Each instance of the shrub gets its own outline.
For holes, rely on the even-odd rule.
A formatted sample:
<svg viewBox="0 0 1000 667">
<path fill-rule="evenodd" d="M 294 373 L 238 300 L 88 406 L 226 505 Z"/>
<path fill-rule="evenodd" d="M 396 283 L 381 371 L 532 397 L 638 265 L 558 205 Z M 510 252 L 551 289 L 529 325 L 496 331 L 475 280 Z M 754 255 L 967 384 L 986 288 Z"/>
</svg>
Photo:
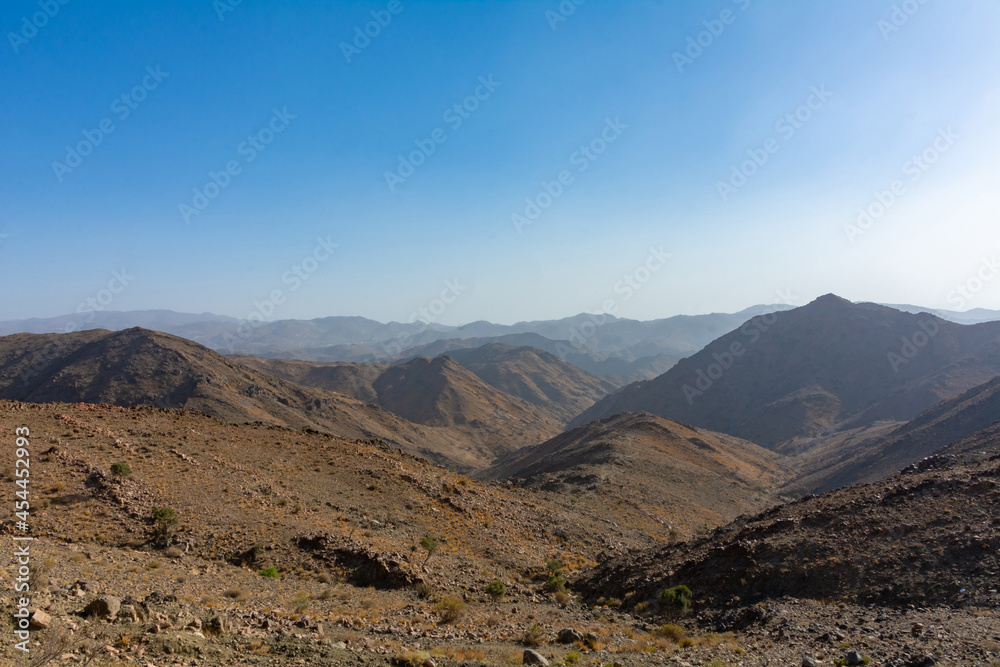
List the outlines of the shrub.
<svg viewBox="0 0 1000 667">
<path fill-rule="evenodd" d="M 485 593 L 495 600 L 499 600 L 505 593 L 505 584 L 501 581 L 497 580 L 488 584 L 485 588 Z"/>
<path fill-rule="evenodd" d="M 561 574 L 551 574 L 547 581 L 547 586 L 550 591 L 557 592 L 564 591 L 566 582 L 565 581 Z"/>
<path fill-rule="evenodd" d="M 555 558 L 551 558 L 546 564 L 546 567 L 550 574 L 550 576 L 558 576 L 562 574 L 562 570 L 563 566 L 559 560 Z"/>
<path fill-rule="evenodd" d="M 689 609 L 691 605 L 692 593 L 690 589 L 682 584 L 665 590 L 660 593 L 659 602 L 661 609 L 676 615 L 681 615 Z"/>
<path fill-rule="evenodd" d="M 656 634 L 657 634 L 678 643 L 686 637 L 687 637 L 687 633 L 683 627 L 675 624 L 665 624 L 656 630 Z"/>
<path fill-rule="evenodd" d="M 622 605 L 622 601 L 618 598 L 612 597 L 607 600 L 607 606 L 610 608 L 617 608 Z"/>
<path fill-rule="evenodd" d="M 269 566 L 258 571 L 258 575 L 268 578 L 276 579 L 280 579 L 280 576 L 275 566 Z"/>
<path fill-rule="evenodd" d="M 420 542 L 420 546 L 424 548 L 427 553 L 427 557 L 425 559 L 425 564 L 429 559 L 438 549 L 438 539 L 429 535 L 425 535 Z"/>
<path fill-rule="evenodd" d="M 113 475 L 120 477 L 125 477 L 131 475 L 132 471 L 128 464 L 123 462 L 116 462 L 111 465 L 110 470 Z"/>
<path fill-rule="evenodd" d="M 526 631 L 522 639 L 522 643 L 529 646 L 538 646 L 543 643 L 545 635 L 543 630 L 537 623 L 530 626 Z"/>
<path fill-rule="evenodd" d="M 581 653 L 577 651 L 569 651 L 565 657 L 565 661 L 566 665 L 572 665 L 578 662 L 581 657 Z"/>
<path fill-rule="evenodd" d="M 442 623 L 451 623 L 459 619 L 465 610 L 465 603 L 461 599 L 454 597 L 446 596 L 435 606 L 435 610 L 438 614 Z"/>
<path fill-rule="evenodd" d="M 166 535 L 169 531 L 169 527 L 178 523 L 175 510 L 168 507 L 162 507 L 160 508 L 154 508 L 152 512 L 152 518 L 154 522 L 156 533 L 160 535 Z"/>
</svg>

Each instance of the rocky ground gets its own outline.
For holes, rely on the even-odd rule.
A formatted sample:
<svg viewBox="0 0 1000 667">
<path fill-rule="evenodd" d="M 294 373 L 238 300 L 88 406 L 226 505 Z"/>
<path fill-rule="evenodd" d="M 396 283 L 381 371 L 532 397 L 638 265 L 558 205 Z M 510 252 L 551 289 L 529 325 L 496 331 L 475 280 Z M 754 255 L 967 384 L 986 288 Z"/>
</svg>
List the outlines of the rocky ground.
<svg viewBox="0 0 1000 667">
<path fill-rule="evenodd" d="M 0 665 L 290 665 L 294 664 L 423 665 L 517 664 L 537 658 L 565 665 L 800 665 L 807 657 L 820 665 L 846 664 L 852 657 L 876 665 L 1000 665 L 1000 618 L 994 580 L 996 495 L 989 456 L 946 459 L 887 483 L 897 495 L 820 496 L 751 518 L 715 532 L 682 516 L 653 516 L 633 498 L 602 492 L 560 494 L 472 480 L 375 442 L 357 442 L 258 424 L 234 425 L 201 415 L 146 408 L 0 402 L 0 435 L 13 446 L 15 427 L 31 427 L 30 531 L 19 531 L 13 509 L 16 476 L 12 456 L 0 466 L 0 485 L 10 497 L 0 505 L 0 526 L 11 555 L 0 560 L 0 604 L 4 612 Z M 691 612 L 673 619 L 647 600 L 673 581 L 671 572 L 652 569 L 710 555 L 730 530 L 760 532 L 741 537 L 760 548 L 759 581 L 782 583 L 782 568 L 795 572 L 808 557 L 795 550 L 808 535 L 839 556 L 883 548 L 876 518 L 931 527 L 903 530 L 900 556 L 887 573 L 905 583 L 907 567 L 925 581 L 926 598 L 877 599 L 836 587 L 822 600 L 807 587 L 796 598 L 707 569 L 717 580 L 690 579 L 694 601 Z M 14 536 L 31 535 L 32 630 L 28 658 L 14 648 Z M 822 514 L 822 526 L 799 521 L 793 533 L 783 533 L 782 512 Z M 929 542 L 921 557 L 944 554 L 956 568 L 904 559 L 921 539 Z M 935 593 L 934 581 L 947 588 L 967 577 L 973 586 L 954 597 Z M 153 522 L 153 510 L 175 509 L 177 524 Z M 132 473 L 121 477 L 110 472 L 112 463 L 127 463 Z M 966 549 L 974 546 L 981 553 L 978 572 Z M 494 580 L 505 583 L 496 599 L 486 589 Z M 735 597 L 727 586 L 743 587 L 750 593 Z"/>
</svg>

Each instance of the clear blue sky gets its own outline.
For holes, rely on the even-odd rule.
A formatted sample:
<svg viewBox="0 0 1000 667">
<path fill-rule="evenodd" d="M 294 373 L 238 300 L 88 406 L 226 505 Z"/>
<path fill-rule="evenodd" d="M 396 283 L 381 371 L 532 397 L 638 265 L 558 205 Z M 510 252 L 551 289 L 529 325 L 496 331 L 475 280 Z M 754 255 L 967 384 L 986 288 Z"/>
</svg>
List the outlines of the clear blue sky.
<svg viewBox="0 0 1000 667">
<path fill-rule="evenodd" d="M 444 323 L 554 318 L 614 305 L 617 314 L 642 319 L 740 308 L 782 300 L 779 291 L 800 303 L 830 291 L 854 300 L 915 303 L 938 308 L 1000 308 L 1000 276 L 988 261 L 999 251 L 1000 200 L 1000 7 L 994 0 L 915 0 L 632 2 L 586 0 L 563 18 L 559 2 L 429 2 L 368 3 L 181 0 L 162 3 L 9 0 L 2 5 L 0 161 L 0 319 L 63 314 L 98 294 L 125 268 L 127 286 L 115 282 L 109 310 L 160 308 L 246 317 L 276 289 L 282 293 L 273 318 L 361 315 L 381 320 L 406 320 L 458 280 L 458 297 L 438 317 Z M 428 140 L 435 150 L 391 189 L 385 175 Z M 895 180 L 898 193 L 883 214 L 850 232 L 860 206 L 879 213 L 877 192 L 890 192 Z M 227 185 L 197 215 L 183 214 L 214 174 Z M 546 190 L 562 192 L 528 225 L 511 221 Z M 731 171 L 752 156 L 768 158 L 744 183 Z M 364 47 L 344 54 L 360 28 L 380 17 Z M 933 165 L 908 162 L 927 150 Z M 665 262 L 651 258 L 650 248 L 671 254 Z M 91 147 L 101 125 L 114 129 Z M 339 245 L 317 250 L 317 237 Z M 797 110 L 802 121 L 778 123 Z M 66 156 L 83 142 L 84 157 Z M 219 177 L 231 162 L 238 174 Z"/>
</svg>

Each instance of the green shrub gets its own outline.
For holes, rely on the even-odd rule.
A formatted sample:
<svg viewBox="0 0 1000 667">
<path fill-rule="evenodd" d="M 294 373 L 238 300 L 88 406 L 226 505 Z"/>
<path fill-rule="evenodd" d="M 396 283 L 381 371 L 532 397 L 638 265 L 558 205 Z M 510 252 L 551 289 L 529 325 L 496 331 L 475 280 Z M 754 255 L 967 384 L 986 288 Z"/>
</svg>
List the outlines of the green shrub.
<svg viewBox="0 0 1000 667">
<path fill-rule="evenodd" d="M 529 646 L 538 646 L 543 643 L 545 635 L 543 629 L 537 623 L 530 626 L 526 631 L 522 639 L 522 643 Z"/>
<path fill-rule="evenodd" d="M 563 566 L 559 560 L 555 558 L 551 558 L 546 564 L 546 567 L 550 574 L 551 575 L 561 575 Z"/>
<path fill-rule="evenodd" d="M 258 571 L 258 575 L 268 578 L 276 579 L 280 579 L 280 576 L 275 566 L 269 566 Z"/>
<path fill-rule="evenodd" d="M 435 606 L 435 610 L 438 614 L 442 623 L 450 623 L 458 620 L 461 616 L 465 609 L 465 602 L 459 598 L 446 596 Z"/>
<path fill-rule="evenodd" d="M 565 657 L 565 665 L 573 665 L 579 661 L 581 657 L 581 653 L 577 651 L 569 651 Z"/>
<path fill-rule="evenodd" d="M 661 608 L 665 611 L 678 615 L 681 615 L 691 607 L 692 593 L 688 586 L 680 585 L 665 590 L 661 592 L 658 600 Z"/>
<path fill-rule="evenodd" d="M 547 581 L 547 586 L 550 591 L 557 592 L 564 591 L 566 583 L 564 578 L 559 574 L 552 574 Z"/>
<path fill-rule="evenodd" d="M 123 462 L 116 462 L 111 465 L 110 470 L 113 475 L 120 477 L 125 477 L 131 475 L 132 471 L 128 464 Z"/>
<path fill-rule="evenodd" d="M 429 535 L 425 535 L 420 542 L 421 547 L 423 547 L 427 553 L 427 557 L 425 559 L 425 564 L 433 554 L 437 551 L 439 547 L 437 538 Z"/>
<path fill-rule="evenodd" d="M 178 520 L 174 509 L 167 507 L 162 507 L 158 508 L 154 508 L 152 512 L 152 518 L 154 522 L 156 533 L 160 535 L 166 535 L 169 531 L 170 526 L 177 524 Z"/>
<path fill-rule="evenodd" d="M 485 588 L 485 593 L 495 600 L 499 600 L 505 593 L 505 585 L 502 581 L 496 580 L 487 585 Z"/>
</svg>

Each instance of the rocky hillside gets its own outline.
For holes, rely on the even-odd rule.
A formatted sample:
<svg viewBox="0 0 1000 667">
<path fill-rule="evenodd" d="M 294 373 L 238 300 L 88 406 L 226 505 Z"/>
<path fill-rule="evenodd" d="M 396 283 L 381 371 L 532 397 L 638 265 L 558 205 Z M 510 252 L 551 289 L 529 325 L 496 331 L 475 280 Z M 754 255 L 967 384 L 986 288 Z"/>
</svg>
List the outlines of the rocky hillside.
<svg viewBox="0 0 1000 667">
<path fill-rule="evenodd" d="M 537 446 L 525 448 L 502 458 L 493 466 L 476 474 L 480 479 L 513 479 L 522 487 L 632 501 L 647 511 L 650 519 L 688 532 L 700 528 L 722 524 L 741 514 L 758 511 L 774 503 L 774 489 L 787 473 L 776 454 L 737 438 L 694 428 L 644 413 L 623 413 L 613 417 L 573 429 Z"/>
<path fill-rule="evenodd" d="M 919 381 L 989 347 L 1000 335 L 1000 322 L 967 326 L 947 322 L 928 314 L 910 314 L 873 304 L 854 304 L 830 294 L 796 310 L 755 317 L 653 380 L 635 383 L 601 400 L 570 423 L 574 426 L 624 411 L 644 411 L 742 437 L 771 448 L 799 437 L 814 437 L 867 412 L 865 423 L 851 422 L 853 427 L 883 419 L 906 421 L 933 405 L 983 382 L 984 365 L 973 365 L 975 373 L 958 370 L 931 387 Z M 891 397 L 892 410 L 878 410 L 879 405 Z M 909 386 L 919 386 L 920 391 L 900 392 Z"/>
<path fill-rule="evenodd" d="M 996 378 L 956 397 L 934 406 L 913 419 L 879 438 L 868 438 L 862 446 L 853 446 L 845 453 L 825 451 L 821 453 L 810 451 L 805 454 L 805 474 L 795 484 L 819 492 L 858 482 L 869 482 L 883 478 L 931 454 L 993 425 L 1000 419 L 1000 378 Z"/>
<path fill-rule="evenodd" d="M 186 339 L 141 329 L 115 332 L 98 330 L 58 335 L 21 334 L 0 338 L 0 398 L 24 401 L 105 403 L 122 406 L 151 405 L 200 411 L 234 423 L 261 422 L 299 429 L 311 428 L 352 439 L 380 439 L 417 454 L 464 469 L 477 468 L 518 447 L 544 440 L 560 430 L 556 421 L 514 397 L 502 404 L 507 410 L 484 407 L 478 421 L 461 428 L 440 428 L 414 423 L 387 410 L 340 393 L 296 383 L 247 367 Z M 469 372 L 453 364 L 466 381 L 477 383 L 489 396 L 480 398 L 483 406 L 498 394 Z"/>
<path fill-rule="evenodd" d="M 1000 575 L 1000 442 L 995 433 L 980 433 L 974 453 L 930 458 L 878 483 L 853 486 L 777 507 L 752 517 L 744 517 L 697 540 L 652 551 L 635 553 L 607 562 L 579 583 L 592 596 L 618 596 L 631 606 L 655 598 L 663 588 L 684 584 L 694 592 L 695 608 L 715 613 L 722 620 L 725 612 L 784 597 L 896 607 L 941 605 L 995 609 L 1000 602 L 996 584 Z"/>
</svg>

